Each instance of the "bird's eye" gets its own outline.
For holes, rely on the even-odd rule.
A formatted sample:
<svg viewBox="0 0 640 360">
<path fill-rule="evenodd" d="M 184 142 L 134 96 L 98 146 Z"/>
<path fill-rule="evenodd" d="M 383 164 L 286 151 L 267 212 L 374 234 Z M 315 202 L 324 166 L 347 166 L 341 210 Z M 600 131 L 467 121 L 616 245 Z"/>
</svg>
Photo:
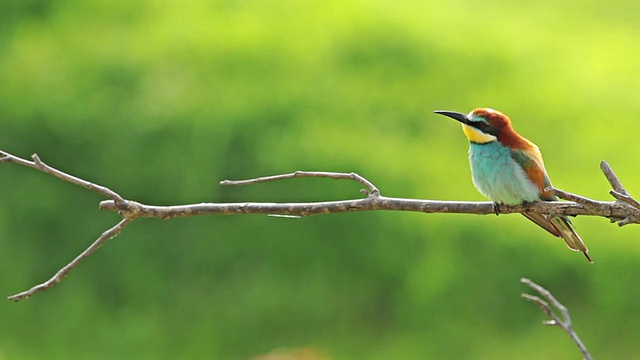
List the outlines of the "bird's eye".
<svg viewBox="0 0 640 360">
<path fill-rule="evenodd" d="M 483 131 L 484 133 L 486 129 L 487 131 L 487 127 L 488 127 L 486 123 L 481 121 L 478 121 L 473 123 L 473 126 L 477 128 L 477 129 Z"/>
<path fill-rule="evenodd" d="M 491 126 L 483 121 L 478 121 L 473 123 L 474 128 L 475 127 L 482 132 L 488 134 L 492 135 L 497 136 L 497 132 L 496 129 Z"/>
</svg>

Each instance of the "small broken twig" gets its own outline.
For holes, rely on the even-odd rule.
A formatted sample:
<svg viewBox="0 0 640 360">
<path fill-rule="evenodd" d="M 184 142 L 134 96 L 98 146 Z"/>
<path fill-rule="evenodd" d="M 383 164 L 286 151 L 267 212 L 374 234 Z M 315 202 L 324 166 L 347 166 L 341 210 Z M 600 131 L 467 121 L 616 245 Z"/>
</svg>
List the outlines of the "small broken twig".
<svg viewBox="0 0 640 360">
<path fill-rule="evenodd" d="M 540 308 L 550 319 L 542 322 L 546 325 L 557 326 L 565 331 L 580 350 L 586 360 L 592 360 L 592 356 L 573 328 L 571 318 L 568 309 L 555 298 L 548 290 L 529 279 L 523 277 L 520 281 L 535 291 L 542 296 L 542 298 L 538 296 L 525 293 L 520 294 L 523 298 L 534 303 L 538 304 Z M 555 312 L 557 311 L 561 314 L 559 315 Z"/>
</svg>

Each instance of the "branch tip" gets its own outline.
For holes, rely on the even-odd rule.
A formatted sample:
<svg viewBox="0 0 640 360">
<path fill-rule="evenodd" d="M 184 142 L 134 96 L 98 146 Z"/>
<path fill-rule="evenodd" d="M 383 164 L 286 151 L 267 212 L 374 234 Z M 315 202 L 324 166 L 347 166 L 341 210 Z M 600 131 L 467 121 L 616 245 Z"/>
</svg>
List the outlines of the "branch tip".
<svg viewBox="0 0 640 360">
<path fill-rule="evenodd" d="M 600 164 L 600 168 L 603 173 L 610 184 L 614 190 L 620 193 L 625 195 L 629 195 L 625 188 L 623 186 L 621 182 L 611 167 L 607 162 L 603 160 Z"/>
</svg>

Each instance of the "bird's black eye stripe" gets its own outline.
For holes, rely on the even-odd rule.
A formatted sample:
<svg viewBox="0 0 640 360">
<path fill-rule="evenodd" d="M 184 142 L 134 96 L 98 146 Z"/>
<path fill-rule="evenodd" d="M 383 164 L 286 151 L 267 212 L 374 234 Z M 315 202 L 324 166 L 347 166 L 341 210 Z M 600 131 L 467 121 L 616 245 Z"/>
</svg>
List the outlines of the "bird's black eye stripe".
<svg viewBox="0 0 640 360">
<path fill-rule="evenodd" d="M 498 136 L 499 131 L 495 128 L 492 127 L 488 124 L 482 121 L 475 121 L 477 122 L 472 122 L 471 125 L 473 126 L 484 133 L 496 136 Z"/>
<path fill-rule="evenodd" d="M 487 132 L 485 131 L 488 130 L 488 124 L 484 123 L 486 122 L 478 121 L 476 121 L 471 123 L 474 127 L 483 132 Z"/>
</svg>

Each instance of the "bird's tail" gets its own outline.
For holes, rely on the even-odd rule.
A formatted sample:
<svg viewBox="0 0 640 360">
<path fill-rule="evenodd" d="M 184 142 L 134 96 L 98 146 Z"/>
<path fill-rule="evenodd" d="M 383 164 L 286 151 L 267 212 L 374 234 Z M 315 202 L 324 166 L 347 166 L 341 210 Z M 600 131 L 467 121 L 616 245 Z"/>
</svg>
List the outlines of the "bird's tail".
<svg viewBox="0 0 640 360">
<path fill-rule="evenodd" d="M 563 239 L 571 250 L 580 251 L 585 255 L 589 262 L 593 262 L 588 253 L 588 249 L 581 238 L 573 227 L 573 226 L 569 218 L 565 216 L 556 216 L 549 218 L 542 214 L 527 212 L 522 214 L 552 234 Z"/>
</svg>

